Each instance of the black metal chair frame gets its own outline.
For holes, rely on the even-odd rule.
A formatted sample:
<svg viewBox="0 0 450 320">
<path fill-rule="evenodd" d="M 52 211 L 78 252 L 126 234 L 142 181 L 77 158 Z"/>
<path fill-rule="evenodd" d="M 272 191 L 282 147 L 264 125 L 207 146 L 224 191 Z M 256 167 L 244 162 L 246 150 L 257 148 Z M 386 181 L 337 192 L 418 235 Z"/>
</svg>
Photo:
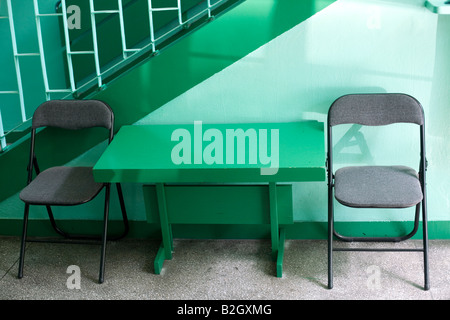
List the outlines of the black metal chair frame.
<svg viewBox="0 0 450 320">
<path fill-rule="evenodd" d="M 426 202 L 426 176 L 427 164 L 425 148 L 425 120 L 420 126 L 420 150 L 419 179 L 422 190 L 423 198 L 415 207 L 415 213 L 414 226 L 412 231 L 402 236 L 392 237 L 352 237 L 342 235 L 335 230 L 334 221 L 334 185 L 333 156 L 332 127 L 335 125 L 330 125 L 330 112 L 334 104 L 334 102 L 328 113 L 327 136 L 327 160 L 328 198 L 328 288 L 333 289 L 333 251 L 363 251 L 386 252 L 423 252 L 424 258 L 424 290 L 430 289 L 429 278 L 428 251 L 427 209 Z M 334 237 L 341 241 L 350 242 L 398 242 L 407 240 L 414 236 L 419 229 L 420 209 L 422 205 L 423 248 L 413 249 L 389 248 L 333 248 L 333 241 Z M 422 110 L 423 117 L 423 109 L 419 102 L 416 100 Z M 358 123 L 364 125 L 371 125 L 367 124 Z"/>
<path fill-rule="evenodd" d="M 18 278 L 23 278 L 23 273 L 26 242 L 39 242 L 60 243 L 83 244 L 101 244 L 101 253 L 99 277 L 99 284 L 104 282 L 105 265 L 106 245 L 107 241 L 113 241 L 122 239 L 129 233 L 129 224 L 123 196 L 121 185 L 116 183 L 117 190 L 122 216 L 124 226 L 124 230 L 121 234 L 114 236 L 108 236 L 108 224 L 110 196 L 111 183 L 104 183 L 101 189 L 94 195 L 90 199 L 86 199 L 85 204 L 97 197 L 101 190 L 105 189 L 104 217 L 103 218 L 103 231 L 101 236 L 92 235 L 74 234 L 68 233 L 59 228 L 54 218 L 52 210 L 50 205 L 45 204 L 51 225 L 57 234 L 63 237 L 55 238 L 27 238 L 28 221 L 30 204 L 25 202 L 24 216 L 20 252 Z M 35 153 L 35 144 L 36 134 L 38 127 L 33 126 L 31 132 L 30 154 L 29 163 L 27 167 L 28 173 L 27 185 L 31 183 L 33 179 L 33 170 L 38 176 L 41 172 L 38 165 Z M 102 102 L 110 111 L 111 119 L 111 124 L 109 130 L 108 145 L 114 137 L 114 115 L 111 109 L 106 103 Z M 87 126 L 83 128 L 99 127 L 97 126 Z M 87 99 L 83 101 L 89 102 Z"/>
</svg>

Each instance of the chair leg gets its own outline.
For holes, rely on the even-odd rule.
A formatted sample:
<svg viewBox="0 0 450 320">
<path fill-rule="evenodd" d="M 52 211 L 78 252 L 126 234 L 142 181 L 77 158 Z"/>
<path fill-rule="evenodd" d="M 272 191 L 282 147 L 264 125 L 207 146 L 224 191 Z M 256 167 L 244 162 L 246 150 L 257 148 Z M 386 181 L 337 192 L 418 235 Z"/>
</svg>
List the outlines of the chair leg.
<svg viewBox="0 0 450 320">
<path fill-rule="evenodd" d="M 334 224 L 334 220 L 333 207 L 331 190 L 329 191 L 328 208 L 328 289 L 332 289 L 333 287 L 333 244 Z"/>
<path fill-rule="evenodd" d="M 24 259 L 27 231 L 28 222 L 29 210 L 29 204 L 26 203 L 25 206 L 24 215 L 23 226 L 23 230 L 22 235 L 20 252 L 19 263 L 18 277 L 20 280 L 23 276 Z"/>
<path fill-rule="evenodd" d="M 428 237 L 427 218 L 427 214 L 425 197 L 422 202 L 422 213 L 423 235 L 423 241 L 424 263 L 424 290 L 429 290 L 430 288 L 429 277 L 429 273 L 428 252 Z"/>
<path fill-rule="evenodd" d="M 60 229 L 57 225 L 52 212 L 51 206 L 46 205 L 47 212 L 50 220 L 50 222 L 52 226 L 55 231 L 56 232 L 62 236 L 66 238 L 70 238 L 71 236 L 67 233 Z"/>
<path fill-rule="evenodd" d="M 101 237 L 95 236 L 91 236 L 80 234 L 71 234 L 66 232 L 58 227 L 53 215 L 52 210 L 50 206 L 46 206 L 48 215 L 52 226 L 55 232 L 67 239 L 72 240 L 78 240 L 82 241 L 84 240 L 88 241 L 93 240 L 101 240 Z M 128 234 L 129 230 L 129 224 L 125 206 L 123 195 L 121 187 L 119 183 L 116 184 L 121 209 L 124 226 L 124 231 L 120 235 L 112 237 L 107 240 L 119 240 L 123 238 Z"/>
<path fill-rule="evenodd" d="M 107 240 L 107 230 L 108 224 L 109 208 L 110 188 L 110 184 L 107 184 L 105 188 L 105 198 L 104 219 L 104 225 L 102 237 L 101 256 L 100 264 L 99 279 L 99 283 L 103 283 L 104 282 L 105 262 L 106 248 Z"/>
<path fill-rule="evenodd" d="M 414 226 L 411 232 L 407 234 L 401 236 L 395 237 L 354 237 L 344 236 L 339 233 L 334 229 L 334 236 L 339 240 L 346 242 L 399 242 L 407 240 L 413 237 L 417 232 L 419 228 L 420 212 L 421 203 L 416 205 L 415 213 Z"/>
</svg>

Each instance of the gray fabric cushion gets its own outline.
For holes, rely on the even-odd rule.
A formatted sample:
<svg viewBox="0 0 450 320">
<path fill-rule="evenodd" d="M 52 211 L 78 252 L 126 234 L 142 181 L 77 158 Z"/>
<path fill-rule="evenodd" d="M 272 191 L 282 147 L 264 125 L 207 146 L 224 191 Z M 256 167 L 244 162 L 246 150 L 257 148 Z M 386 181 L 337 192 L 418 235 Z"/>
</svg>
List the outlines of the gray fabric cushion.
<svg viewBox="0 0 450 320">
<path fill-rule="evenodd" d="M 344 205 L 354 207 L 383 208 L 404 208 L 413 206 L 419 203 L 423 197 L 421 186 L 416 171 L 411 168 L 404 166 L 356 166 L 354 167 L 345 167 L 336 171 L 335 176 L 335 196 L 338 201 Z"/>
<path fill-rule="evenodd" d="M 375 125 L 385 125 L 395 123 L 414 123 L 420 125 L 424 123 L 423 109 L 419 102 L 414 98 L 405 94 L 400 94 L 392 93 L 390 94 L 353 94 L 342 96 L 335 101 L 330 108 L 328 116 L 329 125 L 332 126 L 346 123 L 377 126 Z"/>
<path fill-rule="evenodd" d="M 96 196 L 104 184 L 95 182 L 93 176 L 92 167 L 52 167 L 40 173 L 28 186 L 24 188 L 20 194 L 20 199 L 29 204 L 42 205 L 74 205 L 84 203 L 90 200 Z"/>
<path fill-rule="evenodd" d="M 37 128 L 45 126 L 49 126 L 75 130 L 76 129 L 80 129 L 94 127 L 104 127 L 110 130 L 113 125 L 114 117 L 111 108 L 104 102 L 97 100 L 51 100 L 43 103 L 38 107 L 34 113 L 32 123 L 33 128 Z"/>
</svg>

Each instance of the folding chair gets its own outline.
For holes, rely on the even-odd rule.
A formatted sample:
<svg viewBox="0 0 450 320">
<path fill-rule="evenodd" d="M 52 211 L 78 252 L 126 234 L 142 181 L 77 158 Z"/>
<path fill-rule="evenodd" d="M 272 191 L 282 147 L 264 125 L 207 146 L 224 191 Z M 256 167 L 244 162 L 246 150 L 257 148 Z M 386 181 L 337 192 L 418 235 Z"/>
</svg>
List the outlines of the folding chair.
<svg viewBox="0 0 450 320">
<path fill-rule="evenodd" d="M 423 109 L 420 103 L 414 98 L 407 94 L 352 94 L 343 96 L 337 99 L 331 106 L 328 113 L 327 143 L 328 199 L 328 288 L 333 288 L 333 251 L 423 251 L 424 265 L 424 289 L 429 290 L 428 259 L 428 242 L 425 180 L 427 166 L 425 154 L 425 125 Z M 333 151 L 332 130 L 334 126 L 345 124 L 357 124 L 367 126 L 385 126 L 394 123 L 412 123 L 420 126 L 420 148 L 419 173 L 407 166 L 352 166 L 341 168 L 333 173 Z M 415 218 L 413 230 L 409 233 L 402 236 L 392 237 L 350 237 L 341 235 L 335 230 L 334 221 L 334 198 L 344 206 L 358 208 L 386 208 L 390 209 L 415 207 Z M 422 205 L 423 248 L 417 249 L 399 249 L 351 248 L 333 248 L 333 238 L 349 242 L 355 241 L 364 242 L 397 242 L 409 239 L 416 234 L 419 227 L 420 211 Z"/>
<path fill-rule="evenodd" d="M 99 279 L 99 283 L 103 283 L 104 277 L 106 244 L 107 240 L 117 240 L 126 236 L 129 229 L 127 214 L 125 208 L 121 185 L 116 183 L 124 226 L 123 234 L 110 239 L 107 238 L 108 217 L 109 213 L 110 183 L 99 183 L 94 181 L 92 167 L 80 167 L 58 166 L 49 168 L 40 172 L 35 154 L 36 129 L 43 127 L 55 127 L 72 130 L 76 130 L 97 127 L 102 127 L 108 130 L 109 144 L 113 138 L 114 114 L 110 107 L 104 102 L 96 100 L 53 100 L 42 103 L 36 110 L 32 118 L 31 144 L 28 168 L 28 184 L 21 192 L 19 196 L 25 203 L 22 238 L 21 242 L 18 277 L 23 278 L 25 247 L 26 242 L 31 241 L 53 242 L 48 239 L 27 239 L 28 218 L 30 205 L 46 206 L 51 225 L 60 236 L 64 236 L 56 242 L 84 243 L 101 240 L 101 253 Z M 66 233 L 57 226 L 50 206 L 72 206 L 86 203 L 94 199 L 105 188 L 105 201 L 103 221 L 103 232 L 101 236 L 78 235 Z M 33 169 L 37 174 L 33 180 Z"/>
</svg>

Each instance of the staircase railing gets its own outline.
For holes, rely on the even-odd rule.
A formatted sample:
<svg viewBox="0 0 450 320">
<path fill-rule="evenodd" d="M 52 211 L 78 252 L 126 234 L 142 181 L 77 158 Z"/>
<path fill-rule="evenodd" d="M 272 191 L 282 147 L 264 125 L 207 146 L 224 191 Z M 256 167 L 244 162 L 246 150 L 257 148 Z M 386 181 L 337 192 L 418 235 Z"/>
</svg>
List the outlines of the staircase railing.
<svg viewBox="0 0 450 320">
<path fill-rule="evenodd" d="M 89 0 L 90 30 L 92 38 L 92 50 L 74 50 L 72 43 L 77 42 L 70 35 L 68 21 L 69 16 L 68 7 L 68 0 L 62 0 L 58 2 L 56 12 L 46 13 L 40 12 L 38 0 L 33 0 L 39 52 L 24 53 L 18 52 L 14 18 L 11 0 L 5 0 L 7 15 L 0 16 L 0 19 L 8 19 L 17 83 L 17 88 L 10 88 L 0 91 L 0 152 L 7 150 L 10 144 L 8 135 L 19 129 L 29 128 L 32 114 L 37 106 L 25 108 L 24 87 L 22 82 L 21 59 L 30 56 L 40 56 L 40 61 L 46 101 L 54 98 L 55 94 L 63 99 L 68 99 L 84 97 L 106 87 L 106 81 L 119 75 L 130 65 L 145 58 L 156 56 L 159 52 L 159 45 L 165 43 L 177 34 L 184 32 L 194 23 L 201 21 L 207 22 L 213 20 L 215 14 L 219 13 L 235 3 L 241 2 L 244 0 L 198 0 L 195 6 L 187 9 L 182 7 L 182 0 L 176 0 L 176 6 L 166 7 L 155 6 L 155 0 L 140 0 L 146 1 L 148 9 L 148 38 L 131 47 L 127 47 L 127 34 L 124 19 L 124 9 L 132 2 L 138 0 L 130 0 L 125 4 L 126 0 L 111 1 L 117 8 L 105 10 L 96 9 L 94 0 Z M 68 88 L 51 88 L 49 84 L 48 69 L 41 25 L 41 19 L 52 17 L 60 19 L 63 31 L 65 57 L 67 70 L 60 70 L 67 75 Z M 117 15 L 119 19 L 121 50 L 119 56 L 105 65 L 101 61 L 99 52 L 98 29 L 104 19 L 98 22 L 98 15 Z M 90 55 L 94 58 L 95 69 L 93 73 L 82 80 L 76 78 L 75 73 L 77 67 L 72 58 L 77 55 Z M 2 113 L 2 101 L 1 97 L 6 95 L 17 95 L 19 99 L 20 111 L 20 119 L 12 124 L 6 113 Z M 156 12 L 176 12 L 176 18 L 163 28 L 155 29 L 154 16 Z"/>
</svg>

